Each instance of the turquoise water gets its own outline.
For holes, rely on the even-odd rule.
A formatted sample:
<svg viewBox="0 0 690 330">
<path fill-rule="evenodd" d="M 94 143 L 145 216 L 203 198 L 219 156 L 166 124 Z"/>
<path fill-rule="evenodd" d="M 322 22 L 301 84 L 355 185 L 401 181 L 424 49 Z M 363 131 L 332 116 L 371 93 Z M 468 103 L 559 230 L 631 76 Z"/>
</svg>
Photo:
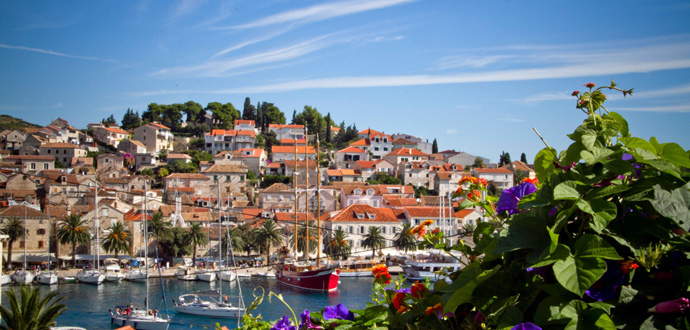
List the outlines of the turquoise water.
<svg viewBox="0 0 690 330">
<path fill-rule="evenodd" d="M 145 293 L 145 284 L 124 281 L 120 283 L 104 283 L 98 286 L 83 284 L 63 284 L 51 286 L 42 286 L 42 290 L 57 290 L 65 298 L 60 302 L 68 306 L 67 310 L 57 319 L 58 325 L 80 326 L 89 329 L 111 329 L 108 309 L 117 304 L 125 304 L 129 302 L 143 304 Z M 324 293 L 303 291 L 279 284 L 276 279 L 253 278 L 240 278 L 244 300 L 247 307 L 253 301 L 252 290 L 257 287 L 263 287 L 268 295 L 269 290 L 282 295 L 298 316 L 305 308 L 316 312 L 326 306 L 342 303 L 352 309 L 362 309 L 370 299 L 373 278 L 342 278 L 337 292 Z M 169 312 L 172 318 L 169 330 L 213 328 L 217 322 L 230 328 L 236 328 L 237 320 L 209 318 L 177 313 L 173 310 L 172 298 L 176 300 L 181 293 L 213 289 L 218 289 L 219 282 L 210 283 L 197 281 L 189 282 L 171 279 L 163 279 Z M 290 314 L 288 308 L 276 299 L 272 299 L 270 304 L 266 296 L 263 303 L 252 315 L 260 313 L 265 320 L 275 320 Z M 159 279 L 150 279 L 150 308 L 158 308 L 162 311 L 166 310 L 162 301 Z M 223 282 L 223 293 L 228 295 L 230 302 L 235 303 L 238 290 L 234 283 Z M 18 291 L 18 286 L 2 286 L 3 306 L 7 307 L 7 300 L 4 292 L 13 288 Z"/>
</svg>

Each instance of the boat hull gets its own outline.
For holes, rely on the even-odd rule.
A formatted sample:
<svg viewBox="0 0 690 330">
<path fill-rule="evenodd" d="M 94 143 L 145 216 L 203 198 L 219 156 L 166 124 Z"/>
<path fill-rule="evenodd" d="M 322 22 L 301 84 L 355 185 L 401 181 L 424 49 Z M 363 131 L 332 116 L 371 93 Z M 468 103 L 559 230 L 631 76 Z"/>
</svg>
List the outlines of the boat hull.
<svg viewBox="0 0 690 330">
<path fill-rule="evenodd" d="M 212 272 L 207 272 L 209 273 L 200 273 L 196 276 L 198 280 L 206 282 L 212 282 L 216 280 L 216 273 Z"/>
<path fill-rule="evenodd" d="M 111 312 L 111 325 L 121 327 L 129 326 L 137 330 L 167 330 L 169 326 L 170 321 L 167 319 L 146 315 L 136 315 L 128 316 L 118 315 Z"/>
<path fill-rule="evenodd" d="M 2 274 L 2 276 L 0 282 L 1 285 L 6 285 L 11 283 L 12 282 L 12 278 L 8 275 L 6 274 Z"/>
<path fill-rule="evenodd" d="M 13 279 L 17 284 L 24 285 L 28 285 L 32 283 L 34 279 L 34 275 L 32 273 L 25 271 L 22 271 L 18 272 L 13 275 Z"/>
<path fill-rule="evenodd" d="M 105 276 L 105 281 L 108 282 L 120 282 L 123 278 L 124 277 L 122 274 L 118 273 L 106 273 Z"/>
<path fill-rule="evenodd" d="M 234 271 L 221 271 L 219 274 L 220 281 L 221 280 L 230 282 L 235 280 L 236 279 L 236 275 Z"/>
<path fill-rule="evenodd" d="M 188 305 L 175 306 L 177 307 L 173 308 L 179 313 L 183 313 L 201 316 L 215 317 L 222 318 L 237 318 L 241 317 L 243 313 L 243 309 L 236 307 L 228 307 L 218 306 L 214 304 L 205 306 L 200 304 L 192 304 Z"/>
<path fill-rule="evenodd" d="M 340 272 L 336 267 L 321 268 L 316 270 L 296 271 L 286 269 L 287 267 L 283 266 L 278 269 L 275 274 L 278 281 L 283 284 L 301 289 L 315 291 L 332 291 L 337 290 L 339 282 Z"/>
<path fill-rule="evenodd" d="M 98 272 L 94 271 L 89 271 L 83 272 L 84 271 L 77 273 L 77 278 L 79 282 L 88 284 L 99 285 L 104 281 L 105 277 L 104 275 Z"/>
<path fill-rule="evenodd" d="M 58 276 L 55 274 L 51 272 L 47 273 L 40 273 L 36 278 L 37 283 L 45 285 L 53 285 L 58 283 Z"/>
<path fill-rule="evenodd" d="M 146 278 L 146 274 L 147 273 L 136 270 L 134 271 L 127 272 L 123 275 L 123 279 L 128 281 L 139 282 L 145 282 Z"/>
</svg>

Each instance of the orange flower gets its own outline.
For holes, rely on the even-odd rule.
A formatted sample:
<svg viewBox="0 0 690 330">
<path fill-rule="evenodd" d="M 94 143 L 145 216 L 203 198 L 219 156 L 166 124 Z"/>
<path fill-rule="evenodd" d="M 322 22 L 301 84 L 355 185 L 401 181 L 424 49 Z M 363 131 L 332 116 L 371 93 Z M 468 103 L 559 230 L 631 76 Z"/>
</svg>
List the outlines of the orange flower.
<svg viewBox="0 0 690 330">
<path fill-rule="evenodd" d="M 425 229 L 424 227 L 421 227 L 417 236 L 417 240 L 418 239 L 422 238 L 420 237 L 424 235 L 426 230 Z"/>
<path fill-rule="evenodd" d="M 436 228 L 438 229 L 431 230 L 433 231 L 431 233 L 435 235 L 439 233 L 440 233 L 440 229 Z"/>
<path fill-rule="evenodd" d="M 423 283 L 419 283 L 417 280 L 411 287 L 411 294 L 413 298 L 419 299 L 423 296 L 426 291 L 426 287 Z"/>
<path fill-rule="evenodd" d="M 466 183 L 476 184 L 477 182 L 477 178 L 470 176 L 466 176 L 468 177 L 463 177 L 459 182 L 460 185 L 462 185 Z"/>
<path fill-rule="evenodd" d="M 376 277 L 381 276 L 379 275 L 383 272 L 388 272 L 387 267 L 385 264 L 381 264 L 374 266 L 372 269 L 372 274 Z"/>
<path fill-rule="evenodd" d="M 399 306 L 401 307 L 397 309 L 396 313 L 401 314 L 407 311 L 407 306 L 403 305 L 401 306 Z"/>
<path fill-rule="evenodd" d="M 583 86 L 590 88 L 596 87 L 595 86 L 595 84 L 593 83 L 588 83 Z"/>
<path fill-rule="evenodd" d="M 532 179 L 528 178 L 522 179 L 520 183 L 524 183 L 526 182 L 534 184 L 536 186 L 539 182 L 537 178 Z"/>
<path fill-rule="evenodd" d="M 489 186 L 488 185 L 488 184 L 487 180 L 483 178 L 480 178 L 478 179 L 480 184 L 485 187 Z"/>
<path fill-rule="evenodd" d="M 436 305 L 426 308 L 426 315 L 429 315 L 433 313 L 442 311 L 443 309 L 443 308 L 440 303 L 436 304 Z"/>
<path fill-rule="evenodd" d="M 574 91 L 572 94 L 572 96 L 576 96 L 581 92 L 577 91 Z"/>
<path fill-rule="evenodd" d="M 433 224 L 434 221 L 432 220 L 428 219 L 424 221 L 419 225 L 421 226 L 425 226 Z"/>
</svg>

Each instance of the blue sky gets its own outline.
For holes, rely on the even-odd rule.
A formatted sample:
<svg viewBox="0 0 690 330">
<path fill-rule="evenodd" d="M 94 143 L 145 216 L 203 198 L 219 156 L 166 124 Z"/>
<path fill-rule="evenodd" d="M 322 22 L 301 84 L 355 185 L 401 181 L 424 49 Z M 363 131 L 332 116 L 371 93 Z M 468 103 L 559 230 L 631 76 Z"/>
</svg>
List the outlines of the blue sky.
<svg viewBox="0 0 690 330">
<path fill-rule="evenodd" d="M 566 136 L 584 119 L 570 94 L 590 81 L 602 86 L 614 79 L 621 88 L 636 88 L 632 98 L 609 93 L 608 109 L 625 115 L 633 135 L 647 139 L 655 135 L 660 142 L 675 142 L 690 149 L 690 4 L 686 1 L 575 1 L 346 0 L 340 1 L 273 0 L 255 1 L 177 1 L 3 1 L 0 5 L 0 111 L 43 126 L 60 116 L 79 129 L 112 114 L 119 122 L 128 107 L 143 113 L 149 103 L 169 104 L 195 101 L 205 106 L 210 102 L 231 102 L 240 110 L 245 100 L 275 103 L 289 118 L 307 104 L 331 115 L 335 121 L 390 133 L 407 133 L 438 141 L 440 149 L 464 151 L 496 161 L 503 150 L 517 160 L 524 151 L 531 162 L 543 145 L 531 128 L 536 128 L 550 145 L 561 151 L 570 144 Z"/>
</svg>

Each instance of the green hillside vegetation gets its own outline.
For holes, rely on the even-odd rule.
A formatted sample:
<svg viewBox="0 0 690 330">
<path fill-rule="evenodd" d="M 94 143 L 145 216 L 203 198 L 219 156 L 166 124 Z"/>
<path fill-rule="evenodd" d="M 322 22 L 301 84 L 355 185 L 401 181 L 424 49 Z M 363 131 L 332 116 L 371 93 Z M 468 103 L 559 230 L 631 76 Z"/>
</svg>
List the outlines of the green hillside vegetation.
<svg viewBox="0 0 690 330">
<path fill-rule="evenodd" d="M 44 127 L 34 124 L 30 123 L 20 119 L 7 115 L 0 115 L 0 131 L 8 129 L 17 129 L 22 130 L 25 128 L 35 128 Z"/>
</svg>

